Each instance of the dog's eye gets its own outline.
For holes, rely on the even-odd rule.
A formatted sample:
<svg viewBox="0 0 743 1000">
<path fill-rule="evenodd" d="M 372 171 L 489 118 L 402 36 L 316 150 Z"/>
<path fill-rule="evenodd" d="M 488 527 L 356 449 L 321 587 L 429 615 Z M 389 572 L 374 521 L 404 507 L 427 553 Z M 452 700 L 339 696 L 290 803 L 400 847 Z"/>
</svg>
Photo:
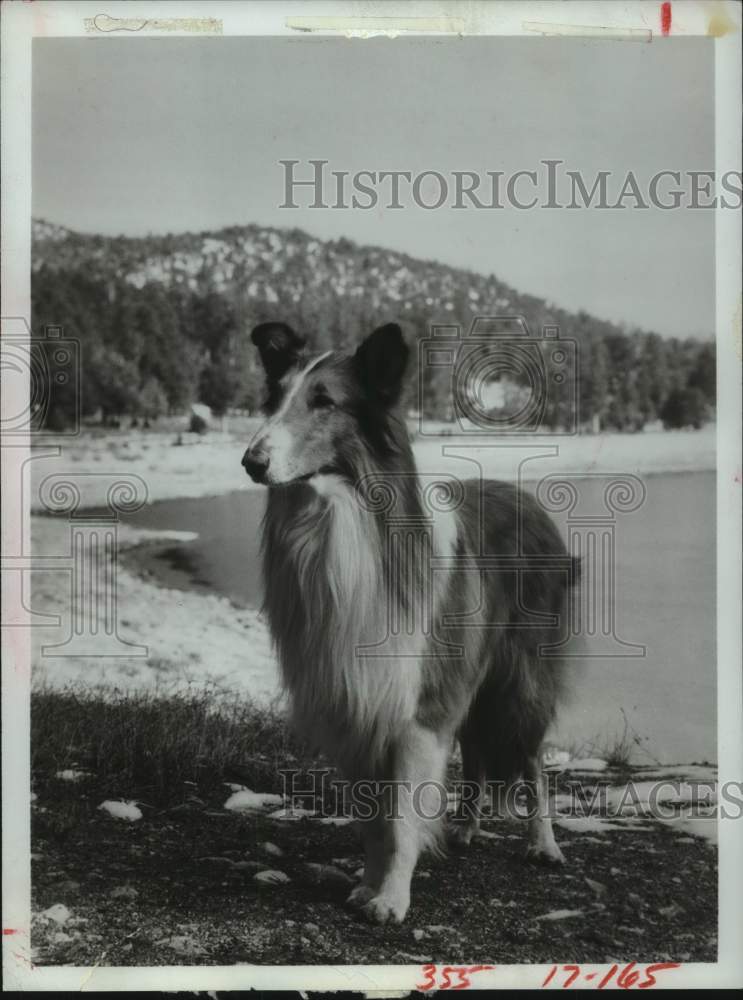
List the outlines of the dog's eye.
<svg viewBox="0 0 743 1000">
<path fill-rule="evenodd" d="M 310 409 L 328 409 L 333 408 L 335 404 L 331 397 L 325 391 L 317 391 L 312 397 L 310 403 Z"/>
</svg>

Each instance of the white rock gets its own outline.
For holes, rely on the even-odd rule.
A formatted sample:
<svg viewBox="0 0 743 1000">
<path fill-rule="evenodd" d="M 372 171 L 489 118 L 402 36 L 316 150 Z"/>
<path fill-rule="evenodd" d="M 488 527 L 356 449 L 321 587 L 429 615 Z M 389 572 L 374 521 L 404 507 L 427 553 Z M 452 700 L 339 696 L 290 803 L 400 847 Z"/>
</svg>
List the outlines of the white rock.
<svg viewBox="0 0 743 1000">
<path fill-rule="evenodd" d="M 280 805 L 284 802 L 282 796 L 269 793 L 257 793 L 247 789 L 243 789 L 233 793 L 224 804 L 224 808 L 232 811 L 257 810 L 276 805 Z"/>
<path fill-rule="evenodd" d="M 403 962 L 408 963 L 422 964 L 423 963 L 430 963 L 432 960 L 431 956 L 420 954 L 414 954 L 403 951 L 398 951 L 396 954 Z"/>
<path fill-rule="evenodd" d="M 265 870 L 257 873 L 254 877 L 254 880 L 266 884 L 276 884 L 287 883 L 291 880 L 287 874 L 279 870 Z"/>
<path fill-rule="evenodd" d="M 265 842 L 261 845 L 264 852 L 269 855 L 277 857 L 281 857 L 284 855 L 284 851 L 277 845 L 271 842 Z"/>
<path fill-rule="evenodd" d="M 41 919 L 50 920 L 61 926 L 69 920 L 72 915 L 70 910 L 63 904 L 58 903 L 53 905 L 39 915 Z"/>
<path fill-rule="evenodd" d="M 134 822 L 142 819 L 143 814 L 134 801 L 123 801 L 105 800 L 98 808 L 106 812 L 112 817 L 130 822 Z"/>
<path fill-rule="evenodd" d="M 311 809 L 307 809 L 299 807 L 289 807 L 279 809 L 267 815 L 269 819 L 284 821 L 293 821 L 305 818 L 316 818 L 316 812 Z"/>
<path fill-rule="evenodd" d="M 536 920 L 546 920 L 553 921 L 565 919 L 584 915 L 582 910 L 560 909 L 536 917 Z"/>
</svg>

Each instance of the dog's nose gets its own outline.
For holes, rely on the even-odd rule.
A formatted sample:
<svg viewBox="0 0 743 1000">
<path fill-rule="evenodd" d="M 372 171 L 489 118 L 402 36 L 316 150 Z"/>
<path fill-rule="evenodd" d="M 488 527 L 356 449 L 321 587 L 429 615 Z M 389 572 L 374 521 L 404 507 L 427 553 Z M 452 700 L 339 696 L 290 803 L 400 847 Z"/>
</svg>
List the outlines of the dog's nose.
<svg viewBox="0 0 743 1000">
<path fill-rule="evenodd" d="M 270 460 L 266 453 L 259 447 L 253 447 L 246 450 L 242 459 L 242 464 L 250 476 L 255 482 L 260 483 L 265 482 L 265 475 L 270 464 Z"/>
</svg>

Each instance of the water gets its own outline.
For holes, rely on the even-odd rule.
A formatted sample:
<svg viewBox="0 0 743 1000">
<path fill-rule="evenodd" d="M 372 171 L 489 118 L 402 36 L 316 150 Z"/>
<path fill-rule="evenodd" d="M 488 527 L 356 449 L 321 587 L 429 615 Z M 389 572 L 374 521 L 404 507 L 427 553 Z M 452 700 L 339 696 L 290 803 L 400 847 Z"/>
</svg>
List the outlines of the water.
<svg viewBox="0 0 743 1000">
<path fill-rule="evenodd" d="M 660 474 L 646 478 L 647 497 L 638 511 L 616 515 L 616 633 L 623 641 L 646 646 L 646 655 L 635 658 L 593 656 L 582 662 L 574 700 L 562 713 L 556 737 L 563 745 L 597 744 L 596 749 L 623 732 L 625 713 L 631 730 L 642 738 L 636 760 L 656 759 L 665 763 L 716 760 L 715 542 L 715 477 L 713 472 Z M 218 591 L 240 605 L 255 606 L 260 600 L 259 528 L 266 497 L 265 491 L 243 491 L 212 498 L 175 500 L 157 503 L 131 517 L 131 522 L 142 527 L 193 531 L 200 535 L 196 542 L 143 547 L 132 557 L 158 580 L 174 588 Z M 603 512 L 601 497 L 605 480 L 579 484 L 588 510 Z M 599 645 L 589 641 L 586 651 L 596 653 Z"/>
<path fill-rule="evenodd" d="M 242 606 L 255 607 L 260 604 L 261 594 L 259 547 L 260 526 L 267 494 L 265 490 L 234 491 L 218 497 L 159 501 L 127 517 L 128 523 L 145 528 L 195 532 L 199 537 L 191 542 L 148 545 L 137 550 L 135 556 L 137 564 L 169 587 L 217 592 Z"/>
</svg>

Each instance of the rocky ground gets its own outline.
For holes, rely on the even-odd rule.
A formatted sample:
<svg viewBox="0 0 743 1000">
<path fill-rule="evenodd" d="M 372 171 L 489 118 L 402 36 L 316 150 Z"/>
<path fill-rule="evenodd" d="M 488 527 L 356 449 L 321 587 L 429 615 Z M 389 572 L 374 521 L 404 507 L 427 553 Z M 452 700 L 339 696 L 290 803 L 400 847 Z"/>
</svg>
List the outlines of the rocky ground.
<svg viewBox="0 0 743 1000">
<path fill-rule="evenodd" d="M 467 852 L 438 859 L 423 857 L 414 878 L 411 912 L 402 926 L 370 926 L 343 904 L 364 862 L 352 827 L 310 815 L 287 818 L 281 799 L 268 798 L 248 809 L 225 808 L 233 787 L 188 783 L 165 800 L 113 773 L 77 772 L 66 761 L 60 740 L 60 763 L 33 770 L 31 959 L 38 965 L 87 966 L 388 963 L 714 962 L 717 948 L 717 862 L 714 818 L 689 812 L 688 789 L 671 794 L 672 820 L 650 817 L 648 803 L 653 783 L 661 779 L 715 781 L 710 767 L 624 771 L 565 764 L 556 783 L 557 837 L 568 863 L 557 872 L 526 864 L 523 823 L 515 819 L 489 821 Z M 121 638 L 147 647 L 147 654 L 94 670 L 90 657 L 40 656 L 40 646 L 63 640 L 66 623 L 34 630 L 34 681 L 58 687 L 80 681 L 136 690 L 195 682 L 245 690 L 263 705 L 276 696 L 276 669 L 264 623 L 254 611 L 236 608 L 220 597 L 161 588 L 123 565 L 117 577 Z M 82 442 L 74 457 L 39 459 L 35 475 L 129 469 L 146 478 L 150 500 L 171 496 L 197 496 L 232 488 L 239 468 L 239 441 L 227 435 L 217 441 L 140 440 Z M 711 435 L 623 435 L 602 451 L 603 438 L 577 439 L 568 446 L 582 449 L 580 467 L 598 468 L 625 440 L 643 471 L 653 466 L 661 443 L 668 462 L 705 468 L 711 452 Z M 69 527 L 63 519 L 33 518 L 33 550 L 51 560 L 34 573 L 34 612 L 63 617 L 69 600 L 69 583 L 51 558 L 69 551 Z M 589 794 L 600 784 L 608 791 L 600 815 L 585 816 L 575 804 L 576 782 Z M 146 542 L 146 533 L 120 525 L 120 550 Z M 143 735 L 133 727 L 131 758 L 146 770 L 152 763 L 137 742 Z M 172 775 L 177 757 L 158 744 L 163 774 Z M 139 802 L 136 808 L 99 807 L 119 796 Z M 278 790 L 266 774 L 266 783 L 250 785 L 276 797 Z M 49 746 L 54 722 L 35 746 Z M 628 781 L 638 792 L 627 799 Z"/>
<path fill-rule="evenodd" d="M 186 788 L 181 804 L 163 810 L 147 805 L 103 808 L 94 775 L 37 775 L 33 808 L 33 963 L 40 965 L 102 965 L 415 963 L 696 962 L 716 961 L 717 879 L 714 818 L 689 819 L 683 793 L 675 796 L 675 820 L 664 822 L 649 818 L 646 799 L 651 774 L 622 775 L 564 770 L 557 781 L 557 838 L 568 863 L 557 872 L 526 863 L 523 824 L 517 820 L 490 820 L 467 851 L 442 858 L 423 857 L 414 878 L 412 907 L 402 926 L 371 926 L 343 904 L 363 863 L 355 833 L 347 823 L 288 813 L 278 795 L 244 796 L 247 808 L 226 808 L 237 785 L 202 800 Z M 580 802 L 602 784 L 608 793 L 602 818 L 581 816 Z M 627 797 L 628 778 L 639 792 Z"/>
</svg>

